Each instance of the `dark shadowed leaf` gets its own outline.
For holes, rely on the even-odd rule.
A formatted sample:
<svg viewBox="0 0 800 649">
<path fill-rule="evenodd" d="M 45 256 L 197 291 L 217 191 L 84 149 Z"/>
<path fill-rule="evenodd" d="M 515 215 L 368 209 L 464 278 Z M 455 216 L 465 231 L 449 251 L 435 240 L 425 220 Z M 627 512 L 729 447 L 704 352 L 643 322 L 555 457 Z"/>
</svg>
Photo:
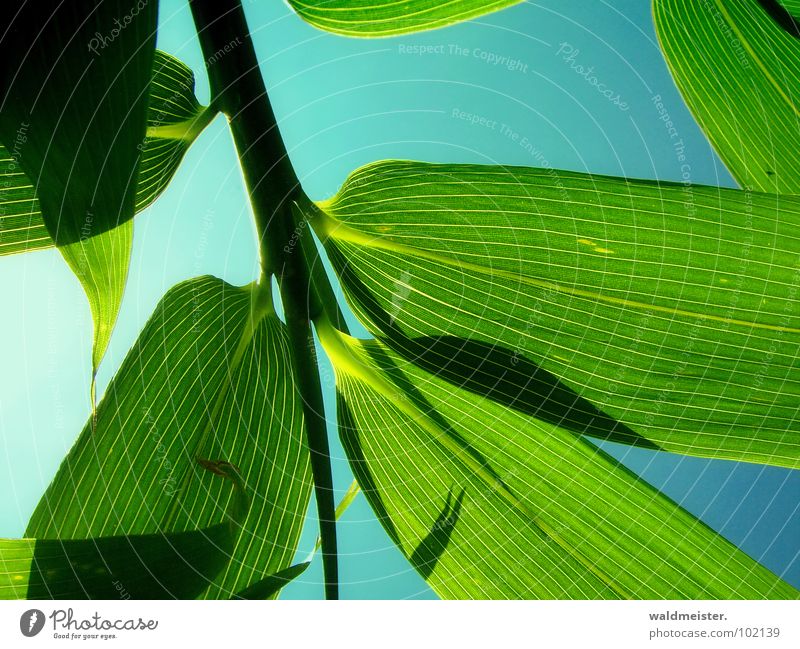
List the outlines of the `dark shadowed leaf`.
<svg viewBox="0 0 800 649">
<path fill-rule="evenodd" d="M 0 577 L 0 599 L 115 599 L 128 596 L 138 599 L 191 599 L 200 594 L 225 566 L 232 546 L 230 526 L 220 524 L 204 530 L 177 533 L 95 538 L 80 540 L 38 540 L 34 539 L 0 540 L 0 557 L 3 567 Z"/>
<path fill-rule="evenodd" d="M 225 489 L 232 493 L 236 507 L 229 507 L 228 520 L 204 529 L 181 532 L 65 540 L 47 539 L 0 539 L 0 560 L 4 569 L 0 573 L 0 599 L 105 599 L 128 598 L 146 599 L 193 598 L 202 593 L 228 563 L 247 505 L 240 480 L 236 479 Z"/>
<path fill-rule="evenodd" d="M 147 118 L 147 135 L 140 144 L 141 156 L 135 201 L 136 211 L 144 210 L 163 192 L 177 169 L 185 153 L 201 130 L 206 126 L 216 113 L 214 109 L 200 105 L 194 94 L 195 81 L 192 71 L 179 60 L 164 52 L 156 51 L 154 60 Z M 30 130 L 29 126 L 19 132 L 14 142 L 9 142 L 8 149 L 0 144 L 0 256 L 52 247 L 54 243 L 45 226 L 33 184 L 18 163 Z"/>
<path fill-rule="evenodd" d="M 782 7 L 794 18 L 800 18 L 800 0 L 777 0 Z M 768 4 L 771 0 L 763 0 L 762 4 Z"/>
<path fill-rule="evenodd" d="M 97 0 L 56 4 L 34 0 L 22 4 L 4 3 L 3 14 L 6 30 L 0 44 L 0 56 L 4 63 L 0 77 L 0 138 L 8 150 L 18 152 L 17 163 L 33 182 L 49 235 L 60 245 L 77 242 L 84 236 L 93 236 L 109 230 L 133 217 L 140 146 L 145 136 L 149 85 L 154 57 L 158 2 L 147 0 L 135 4 L 127 0 Z M 25 129 L 25 141 L 19 141 L 20 130 Z"/>
<path fill-rule="evenodd" d="M 232 599 L 268 599 L 277 595 L 282 588 L 305 571 L 310 564 L 307 562 L 296 564 L 263 579 L 236 594 Z"/>
<path fill-rule="evenodd" d="M 194 95 L 194 76 L 190 69 L 170 55 L 157 51 L 153 68 L 147 123 L 147 137 L 138 145 L 142 151 L 135 202 L 137 212 L 150 205 L 167 186 L 189 146 L 214 115 L 215 111 L 200 105 Z M 88 298 L 94 322 L 93 369 L 95 373 L 107 347 L 120 306 L 126 281 L 132 242 L 132 222 L 128 221 L 114 229 L 91 237 L 89 228 L 79 242 L 62 245 L 59 249 L 82 284 Z M 29 127 L 20 133 L 11 150 L 0 147 L 0 255 L 10 254 L 51 247 L 54 243 L 45 226 L 33 185 L 18 164 Z"/>
</svg>

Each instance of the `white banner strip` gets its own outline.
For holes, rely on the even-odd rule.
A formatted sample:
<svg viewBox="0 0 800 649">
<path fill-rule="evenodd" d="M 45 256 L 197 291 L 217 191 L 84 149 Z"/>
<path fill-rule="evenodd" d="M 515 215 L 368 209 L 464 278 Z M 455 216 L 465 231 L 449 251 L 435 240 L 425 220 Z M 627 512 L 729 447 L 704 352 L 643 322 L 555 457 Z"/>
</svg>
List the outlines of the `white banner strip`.
<svg viewBox="0 0 800 649">
<path fill-rule="evenodd" d="M 627 648 L 691 646 L 760 647 L 800 647 L 800 602 L 701 601 L 573 602 L 532 601 L 528 602 L 330 602 L 300 601 L 179 602 L 137 601 L 56 602 L 4 602 L 0 607 L 0 647 L 88 646 L 97 643 L 120 648 L 195 647 L 342 647 L 358 649 L 425 647 L 461 648 L 552 647 L 577 646 Z"/>
</svg>

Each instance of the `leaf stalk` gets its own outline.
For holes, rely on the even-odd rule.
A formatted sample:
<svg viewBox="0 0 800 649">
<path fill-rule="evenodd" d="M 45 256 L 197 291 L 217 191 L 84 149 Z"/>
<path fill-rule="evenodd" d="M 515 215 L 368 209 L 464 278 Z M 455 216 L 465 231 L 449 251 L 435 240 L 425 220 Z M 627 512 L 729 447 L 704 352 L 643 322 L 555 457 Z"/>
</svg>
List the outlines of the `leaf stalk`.
<svg viewBox="0 0 800 649">
<path fill-rule="evenodd" d="M 305 198 L 281 137 L 261 73 L 240 0 L 190 0 L 190 5 L 206 63 L 212 98 L 211 104 L 227 116 L 253 210 L 258 232 L 262 274 L 260 282 L 269 282 L 273 274 L 277 277 L 287 325 L 296 386 L 302 399 L 305 427 L 311 462 L 321 537 L 326 599 L 338 599 L 338 571 L 334 492 L 325 414 L 310 322 L 321 307 L 315 290 L 311 288 L 306 249 L 296 232 L 292 211 L 295 201 Z"/>
</svg>

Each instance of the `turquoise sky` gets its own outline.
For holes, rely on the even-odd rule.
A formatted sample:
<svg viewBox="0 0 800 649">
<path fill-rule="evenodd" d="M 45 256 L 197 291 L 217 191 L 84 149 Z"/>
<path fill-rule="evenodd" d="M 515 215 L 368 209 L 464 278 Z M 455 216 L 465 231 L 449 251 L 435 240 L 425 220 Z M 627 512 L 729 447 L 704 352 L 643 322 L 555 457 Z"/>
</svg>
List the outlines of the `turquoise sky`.
<svg viewBox="0 0 800 649">
<path fill-rule="evenodd" d="M 348 39 L 315 31 L 277 0 L 244 2 L 258 55 L 290 157 L 308 193 L 317 200 L 333 195 L 349 172 L 366 163 L 385 158 L 541 166 L 614 175 L 735 186 L 678 96 L 656 43 L 646 0 L 536 0 L 463 25 L 409 37 L 375 40 Z M 0 510 L 0 537 L 20 536 L 37 501 L 83 425 L 89 411 L 91 319 L 83 293 L 57 252 L 46 251 L 0 259 L 0 301 L 6 306 L 0 328 L 4 363 L 0 378 Z M 208 272 L 240 285 L 257 277 L 257 254 L 251 217 L 232 143 L 223 118 L 217 118 L 193 146 L 169 188 L 153 207 L 137 217 L 134 255 L 119 323 L 99 377 L 103 390 L 163 293 L 180 280 Z M 798 560 L 800 472 L 721 461 L 709 461 L 604 444 L 604 448 L 785 579 L 800 588 L 800 564 Z M 399 554 L 360 495 L 340 523 L 342 595 L 349 598 L 431 598 L 433 594 Z M 160 48 L 181 58 L 197 72 L 199 99 L 209 99 L 202 57 L 185 0 L 161 0 Z M 319 558 L 309 570 L 283 592 L 286 598 L 321 597 Z M 343 493 L 353 479 L 331 425 L 336 486 Z M 679 163 L 675 142 L 659 118 L 658 100 L 675 123 L 689 166 Z M 310 519 L 298 557 L 304 557 L 313 545 L 316 532 Z M 333 414 L 333 385 L 326 383 L 328 412 Z"/>
</svg>

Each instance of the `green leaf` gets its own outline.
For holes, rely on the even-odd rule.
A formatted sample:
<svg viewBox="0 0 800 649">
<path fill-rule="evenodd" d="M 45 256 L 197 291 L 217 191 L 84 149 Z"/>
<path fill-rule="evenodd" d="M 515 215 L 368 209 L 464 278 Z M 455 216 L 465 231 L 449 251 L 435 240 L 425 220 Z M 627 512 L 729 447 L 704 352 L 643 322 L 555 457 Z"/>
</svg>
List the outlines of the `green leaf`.
<svg viewBox="0 0 800 649">
<path fill-rule="evenodd" d="M 686 0 L 654 0 L 654 15 L 657 34 L 663 51 L 677 85 L 690 109 L 734 177 L 742 187 L 760 191 L 800 194 L 800 156 L 795 145 L 800 133 L 800 31 L 791 17 L 773 0 L 712 0 L 701 2 Z M 785 8 L 798 15 L 796 3 L 783 2 Z"/>
<path fill-rule="evenodd" d="M 382 37 L 411 33 L 443 27 L 490 13 L 518 3 L 522 0 L 452 0 L 445 2 L 434 0 L 407 0 L 401 3 L 394 0 L 289 0 L 289 4 L 304 19 L 315 27 L 329 32 L 356 37 Z"/>
<path fill-rule="evenodd" d="M 236 594 L 232 599 L 268 599 L 277 595 L 284 586 L 304 572 L 310 564 L 309 562 L 291 565 L 290 567 L 269 576 L 257 582 Z"/>
<path fill-rule="evenodd" d="M 148 109 L 146 138 L 139 144 L 141 151 L 141 160 L 138 174 L 135 208 L 137 213 L 152 204 L 168 185 L 189 147 L 218 112 L 215 108 L 201 105 L 195 97 L 195 79 L 192 70 L 175 57 L 157 50 L 155 54 Z"/>
<path fill-rule="evenodd" d="M 92 402 L 94 407 L 94 381 L 98 368 L 108 346 L 119 311 L 126 283 L 133 239 L 133 222 L 129 221 L 113 229 L 82 241 L 64 245 L 58 249 L 82 285 L 90 306 L 94 327 L 92 358 Z"/>
<path fill-rule="evenodd" d="M 107 599 L 128 598 L 146 599 L 193 598 L 202 592 L 227 564 L 242 520 L 240 511 L 234 520 L 232 507 L 226 521 L 204 529 L 174 533 L 103 537 L 69 540 L 23 539 L 0 539 L 0 561 L 4 568 L 0 575 L 0 599 Z M 234 481 L 235 497 L 242 498 L 241 481 Z"/>
<path fill-rule="evenodd" d="M 197 471 L 196 457 L 222 457 L 238 466 L 252 504 L 228 566 L 202 596 L 226 599 L 264 576 L 289 567 L 297 545 L 310 496 L 309 458 L 304 442 L 300 403 L 293 384 L 285 327 L 273 313 L 268 285 L 238 288 L 206 276 L 179 284 L 168 292 L 145 327 L 99 405 L 95 429 L 88 423 L 32 515 L 25 535 L 41 539 L 69 539 L 116 535 L 144 534 L 202 528 L 218 523 L 230 498 L 206 471 Z"/>
<path fill-rule="evenodd" d="M 4 63 L 0 79 L 3 99 L 0 115 L 0 137 L 7 149 L 18 152 L 17 163 L 34 183 L 47 230 L 59 246 L 107 231 L 133 217 L 140 148 L 146 129 L 148 93 L 154 57 L 158 2 L 132 4 L 127 0 L 105 0 L 91 3 L 63 3 L 57 6 L 35 2 L 6 7 L 3 24 L 9 26 L 0 45 L 0 55 Z M 25 129 L 25 140 L 20 142 L 19 133 Z"/>
<path fill-rule="evenodd" d="M 17 164 L 13 148 L 11 152 L 0 144 L 0 255 L 4 255 L 37 250 L 52 247 L 54 244 L 44 224 L 35 191 L 29 179 Z M 20 137 L 26 137 L 24 133 Z"/>
<path fill-rule="evenodd" d="M 230 526 L 219 524 L 207 529 L 173 534 L 159 534 L 95 538 L 79 540 L 0 539 L 0 559 L 4 567 L 0 574 L 0 599 L 116 599 L 127 596 L 137 599 L 191 599 L 201 593 L 226 564 L 232 547 Z"/>
<path fill-rule="evenodd" d="M 350 506 L 360 492 L 360 488 L 356 479 L 354 480 L 336 507 L 335 514 L 337 522 L 340 518 Z"/>
<path fill-rule="evenodd" d="M 348 489 L 336 507 L 334 513 L 336 521 L 339 521 L 341 517 L 347 510 L 361 491 L 357 480 L 353 480 Z M 309 557 L 313 557 L 320 549 L 322 544 L 322 540 L 320 536 L 318 536 L 313 550 Z"/>
<path fill-rule="evenodd" d="M 800 199 L 707 187 L 618 179 L 551 170 L 470 165 L 438 165 L 401 161 L 376 163 L 355 172 L 312 221 L 342 279 L 350 305 L 372 332 L 410 361 L 510 407 L 582 434 L 685 454 L 800 467 L 799 413 L 800 279 Z"/>
<path fill-rule="evenodd" d="M 137 213 L 149 207 L 166 188 L 193 140 L 217 113 L 214 109 L 200 105 L 194 94 L 195 80 L 191 69 L 177 59 L 161 51 L 155 52 L 147 119 L 147 135 L 141 143 L 141 158 L 136 189 L 135 203 Z M 0 144 L 0 256 L 53 247 L 54 243 L 47 231 L 33 184 L 18 164 L 31 126 L 22 129 L 7 149 Z"/>
<path fill-rule="evenodd" d="M 188 67 L 170 55 L 157 51 L 155 55 L 147 121 L 147 136 L 140 144 L 142 152 L 135 202 L 137 212 L 149 207 L 167 186 L 192 142 L 215 115 L 215 110 L 199 105 L 194 93 L 194 75 Z M 78 242 L 62 245 L 60 251 L 81 282 L 89 300 L 95 328 L 92 361 L 94 375 L 106 350 L 119 310 L 125 287 L 132 243 L 132 222 L 126 222 L 114 229 L 92 236 L 90 227 Z M 10 152 L 0 146 L 0 255 L 17 253 L 50 247 L 55 244 L 47 232 L 33 185 L 17 164 L 28 133 L 26 128 Z"/>
<path fill-rule="evenodd" d="M 779 4 L 792 16 L 796 17 L 800 16 L 800 0 L 778 0 Z M 771 0 L 764 0 L 764 4 L 768 4 Z"/>
<path fill-rule="evenodd" d="M 423 369 L 378 341 L 360 341 L 335 331 L 329 324 L 321 321 L 317 333 L 336 370 L 340 435 L 358 482 L 390 536 L 435 591 L 444 598 L 635 598 L 639 599 L 794 598 L 800 594 L 699 521 L 588 442 L 565 429 L 517 411 Z"/>
</svg>

